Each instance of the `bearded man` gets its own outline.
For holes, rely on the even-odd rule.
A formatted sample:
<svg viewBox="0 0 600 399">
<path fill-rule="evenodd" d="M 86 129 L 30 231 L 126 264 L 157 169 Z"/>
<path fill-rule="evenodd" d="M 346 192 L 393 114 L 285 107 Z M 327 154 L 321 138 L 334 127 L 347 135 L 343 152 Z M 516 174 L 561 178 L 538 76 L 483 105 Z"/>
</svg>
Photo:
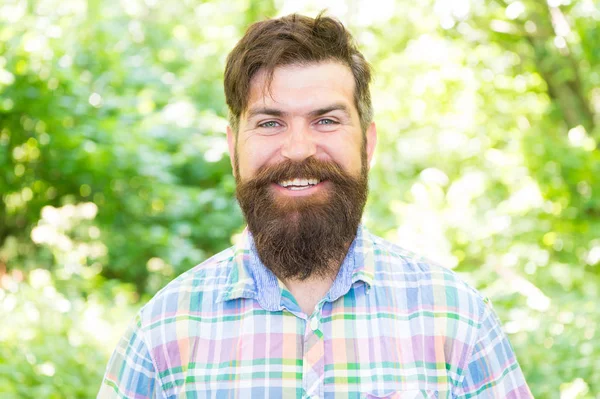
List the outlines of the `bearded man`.
<svg viewBox="0 0 600 399">
<path fill-rule="evenodd" d="M 224 398 L 531 398 L 531 394 L 508 341 L 489 302 L 450 271 L 430 263 L 368 232 L 360 223 L 367 196 L 367 176 L 376 141 L 369 88 L 371 77 L 369 66 L 341 23 L 331 18 L 293 15 L 253 24 L 228 56 L 225 72 L 225 93 L 231 116 L 227 136 L 237 188 L 237 197 L 248 225 L 239 243 L 178 277 L 162 290 L 140 311 L 109 362 L 99 397 Z"/>
</svg>

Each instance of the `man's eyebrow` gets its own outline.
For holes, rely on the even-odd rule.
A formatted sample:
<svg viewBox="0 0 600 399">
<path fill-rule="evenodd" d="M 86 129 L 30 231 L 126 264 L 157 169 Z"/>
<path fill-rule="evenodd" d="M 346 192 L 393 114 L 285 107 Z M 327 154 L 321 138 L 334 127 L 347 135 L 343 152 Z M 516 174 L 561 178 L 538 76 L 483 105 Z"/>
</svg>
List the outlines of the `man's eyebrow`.
<svg viewBox="0 0 600 399">
<path fill-rule="evenodd" d="M 248 110 L 246 117 L 247 121 L 248 120 L 258 115 L 267 115 L 271 116 L 280 117 L 284 116 L 287 114 L 285 112 L 278 109 L 272 108 L 260 107 L 256 107 Z"/>
<path fill-rule="evenodd" d="M 314 117 L 320 116 L 335 111 L 341 111 L 349 117 L 352 115 L 348 106 L 342 103 L 337 103 L 331 105 L 320 108 L 309 112 L 307 116 Z M 258 115 L 265 115 L 277 117 L 283 117 L 287 115 L 286 112 L 279 109 L 274 108 L 262 107 L 255 107 L 249 109 L 246 116 L 246 119 L 249 120 Z"/>
<path fill-rule="evenodd" d="M 337 103 L 326 107 L 320 108 L 310 112 L 309 114 L 311 117 L 315 117 L 319 116 L 335 111 L 340 111 L 344 112 L 350 118 L 351 114 L 349 107 L 342 103 Z"/>
</svg>

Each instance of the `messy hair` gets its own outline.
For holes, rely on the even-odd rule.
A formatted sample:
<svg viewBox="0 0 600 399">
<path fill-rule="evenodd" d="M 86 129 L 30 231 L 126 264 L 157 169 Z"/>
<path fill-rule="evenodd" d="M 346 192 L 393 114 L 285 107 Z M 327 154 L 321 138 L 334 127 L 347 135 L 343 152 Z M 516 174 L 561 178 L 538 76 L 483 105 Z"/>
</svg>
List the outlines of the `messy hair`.
<svg viewBox="0 0 600 399">
<path fill-rule="evenodd" d="M 359 115 L 362 132 L 365 132 L 373 117 L 372 105 L 369 87 L 371 80 L 371 70 L 370 66 L 358 49 L 351 35 L 337 19 L 325 16 L 321 13 L 315 18 L 294 14 L 275 19 L 271 19 L 255 23 L 249 27 L 244 35 L 227 57 L 224 79 L 224 85 L 226 101 L 230 111 L 229 120 L 232 130 L 237 133 L 241 116 L 247 108 L 251 79 L 260 70 L 265 70 L 267 87 L 272 80 L 275 69 L 280 66 L 303 65 L 327 61 L 335 61 L 348 66 L 353 75 L 355 83 L 354 100 Z"/>
</svg>

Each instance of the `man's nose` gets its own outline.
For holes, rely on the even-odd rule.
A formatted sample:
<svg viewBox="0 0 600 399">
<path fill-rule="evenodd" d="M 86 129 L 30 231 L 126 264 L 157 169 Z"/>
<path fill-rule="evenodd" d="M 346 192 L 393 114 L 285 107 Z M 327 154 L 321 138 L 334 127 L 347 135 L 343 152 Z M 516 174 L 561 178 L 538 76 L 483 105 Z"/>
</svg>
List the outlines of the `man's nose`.
<svg viewBox="0 0 600 399">
<path fill-rule="evenodd" d="M 311 133 L 308 128 L 301 128 L 299 127 L 292 130 L 283 145 L 281 153 L 284 157 L 289 159 L 292 161 L 302 161 L 316 154 L 317 146 Z"/>
</svg>

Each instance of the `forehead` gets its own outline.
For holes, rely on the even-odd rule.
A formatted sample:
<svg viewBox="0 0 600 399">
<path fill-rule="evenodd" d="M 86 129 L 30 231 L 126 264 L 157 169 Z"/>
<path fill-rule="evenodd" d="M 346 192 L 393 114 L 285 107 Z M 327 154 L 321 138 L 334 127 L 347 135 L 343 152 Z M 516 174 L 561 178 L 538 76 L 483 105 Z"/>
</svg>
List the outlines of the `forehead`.
<svg viewBox="0 0 600 399">
<path fill-rule="evenodd" d="M 334 102 L 339 103 L 346 103 L 349 109 L 354 110 L 354 94 L 355 84 L 353 75 L 348 66 L 335 62 L 323 62 L 304 65 L 293 65 L 277 67 L 274 71 L 271 82 L 267 81 L 268 76 L 265 70 L 260 70 L 251 78 L 248 105 L 244 111 L 244 116 L 250 108 L 257 106 L 276 106 L 280 108 L 286 108 L 309 111 Z"/>
</svg>

